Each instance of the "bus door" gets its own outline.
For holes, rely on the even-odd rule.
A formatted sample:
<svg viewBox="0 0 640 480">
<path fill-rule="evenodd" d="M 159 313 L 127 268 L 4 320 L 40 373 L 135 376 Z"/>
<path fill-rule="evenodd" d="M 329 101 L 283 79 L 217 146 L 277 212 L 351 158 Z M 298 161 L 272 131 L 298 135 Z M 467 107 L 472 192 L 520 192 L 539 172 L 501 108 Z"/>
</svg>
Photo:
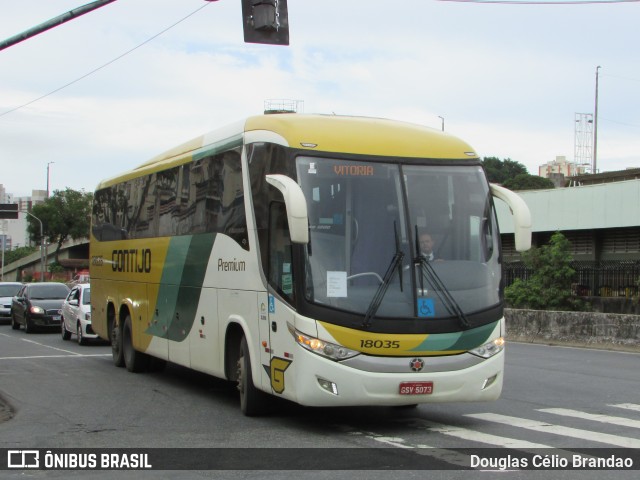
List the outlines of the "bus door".
<svg viewBox="0 0 640 480">
<path fill-rule="evenodd" d="M 293 355 L 294 343 L 291 334 L 288 330 L 288 324 L 294 325 L 294 311 L 290 305 L 294 305 L 294 284 L 292 256 L 292 246 L 289 233 L 285 204 L 281 202 L 272 202 L 269 208 L 268 258 L 267 275 L 269 283 L 269 289 L 267 302 L 269 341 L 269 352 L 270 356 L 268 374 L 272 390 L 277 394 L 284 394 L 287 387 L 285 380 L 285 373 L 293 361 Z M 293 387 L 289 386 L 291 391 Z"/>
</svg>

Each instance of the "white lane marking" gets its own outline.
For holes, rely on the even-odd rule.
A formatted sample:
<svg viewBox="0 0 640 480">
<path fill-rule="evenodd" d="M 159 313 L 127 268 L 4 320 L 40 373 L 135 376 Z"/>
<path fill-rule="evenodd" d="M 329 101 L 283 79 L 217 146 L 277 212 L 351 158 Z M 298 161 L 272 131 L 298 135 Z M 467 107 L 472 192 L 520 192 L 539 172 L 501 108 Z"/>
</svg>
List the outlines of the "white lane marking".
<svg viewBox="0 0 640 480">
<path fill-rule="evenodd" d="M 551 414 L 571 417 L 585 419 L 587 420 L 634 428 L 640 428 L 640 421 L 621 417 L 610 416 L 601 414 L 593 414 L 569 409 L 559 408 L 551 408 L 547 409 L 539 409 L 538 411 Z"/>
<path fill-rule="evenodd" d="M 405 439 L 397 437 L 389 437 L 379 436 L 367 435 L 368 438 L 371 438 L 378 442 L 398 448 L 411 449 L 416 448 L 412 445 L 407 445 Z"/>
<path fill-rule="evenodd" d="M 621 404 L 615 404 L 609 405 L 607 406 L 619 408 L 636 411 L 640 411 L 640 405 L 636 404 L 625 403 Z"/>
<path fill-rule="evenodd" d="M 458 452 L 444 448 L 438 448 L 424 444 L 411 444 L 405 439 L 398 437 L 388 437 L 372 432 L 367 432 L 351 431 L 350 434 L 362 435 L 365 437 L 392 447 L 406 449 L 413 449 L 417 454 L 431 457 L 450 464 L 469 468 L 470 460 L 468 455 L 464 455 Z"/>
<path fill-rule="evenodd" d="M 524 450 L 528 449 L 553 448 L 548 445 L 530 442 L 523 440 L 494 435 L 454 426 L 442 424 L 421 419 L 416 418 L 406 420 L 408 425 L 417 428 L 424 428 L 434 432 L 466 440 L 508 448 Z"/>
<path fill-rule="evenodd" d="M 104 357 L 111 356 L 111 354 L 80 354 L 76 355 L 44 355 L 28 356 L 6 357 L 0 357 L 0 360 L 16 360 L 29 359 L 52 358 L 74 358 L 97 357 Z"/>
<path fill-rule="evenodd" d="M 21 339 L 22 341 L 35 344 L 43 347 L 52 349 L 54 350 L 63 352 L 68 353 L 74 355 L 82 355 L 82 354 L 75 352 L 55 347 L 43 344 L 42 343 L 27 339 Z"/>
<path fill-rule="evenodd" d="M 568 427 L 549 424 L 549 423 L 490 413 L 483 413 L 481 414 L 470 414 L 464 415 L 469 417 L 526 429 L 541 432 L 581 439 L 596 442 L 614 445 L 625 448 L 640 448 L 640 439 L 630 438 Z"/>
</svg>

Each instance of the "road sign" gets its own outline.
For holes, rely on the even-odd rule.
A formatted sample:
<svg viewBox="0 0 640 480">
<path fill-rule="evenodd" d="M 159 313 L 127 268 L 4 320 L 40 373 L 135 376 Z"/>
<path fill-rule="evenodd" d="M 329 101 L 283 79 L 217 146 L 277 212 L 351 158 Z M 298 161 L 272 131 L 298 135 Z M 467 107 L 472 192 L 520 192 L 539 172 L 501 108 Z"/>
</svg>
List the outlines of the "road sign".
<svg viewBox="0 0 640 480">
<path fill-rule="evenodd" d="M 18 204 L 0 204 L 0 219 L 18 219 Z"/>
</svg>

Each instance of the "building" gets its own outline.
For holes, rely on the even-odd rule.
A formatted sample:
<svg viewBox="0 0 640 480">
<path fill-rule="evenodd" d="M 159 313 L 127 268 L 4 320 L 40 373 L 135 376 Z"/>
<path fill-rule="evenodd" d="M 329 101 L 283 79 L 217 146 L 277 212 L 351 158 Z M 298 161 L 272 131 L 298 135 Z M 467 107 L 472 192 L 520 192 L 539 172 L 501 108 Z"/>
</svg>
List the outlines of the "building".
<svg viewBox="0 0 640 480">
<path fill-rule="evenodd" d="M 60 251 L 59 264 L 63 267 L 63 271 L 52 275 L 49 271 L 49 265 L 54 262 L 54 248 L 49 248 L 44 251 L 38 251 L 28 256 L 6 265 L 2 267 L 2 276 L 5 281 L 22 281 L 26 282 L 35 281 L 40 281 L 44 273 L 45 280 L 61 281 L 66 282 L 70 281 L 79 274 L 88 275 L 89 265 L 89 242 L 87 238 L 80 240 L 70 240 L 65 243 Z"/>
<path fill-rule="evenodd" d="M 557 156 L 555 160 L 551 161 L 544 165 L 539 166 L 538 176 L 550 179 L 557 188 L 565 187 L 567 177 L 574 177 L 578 175 L 584 175 L 589 167 L 588 165 L 567 161 L 566 156 Z"/>
<path fill-rule="evenodd" d="M 640 168 L 629 168 L 624 170 L 618 171 L 606 172 L 594 174 L 579 174 L 568 179 L 570 185 L 592 185 L 605 183 L 618 182 L 628 180 L 640 179 Z"/>
<path fill-rule="evenodd" d="M 590 295 L 601 296 L 631 296 L 637 294 L 640 277 L 640 177 L 634 177 L 632 172 L 624 171 L 585 176 L 582 186 L 544 190 L 522 191 L 518 193 L 528 205 L 532 216 L 532 245 L 537 246 L 545 245 L 556 231 L 562 232 L 571 243 L 574 266 L 578 272 L 578 286 Z M 501 233 L 506 273 L 520 261 L 520 255 L 515 249 L 513 234 L 513 222 L 507 206 L 496 200 L 499 226 Z M 600 175 L 607 183 L 594 183 Z"/>
<path fill-rule="evenodd" d="M 0 221 L 0 235 L 6 235 L 7 249 L 8 250 L 30 244 L 27 232 L 27 214 L 20 212 L 18 220 L 12 220 Z M 0 184 L 0 203 L 17 203 L 19 212 L 31 211 L 33 206 L 45 201 L 47 197 L 47 190 L 32 190 L 32 196 L 18 197 L 6 192 L 4 185 Z"/>
</svg>

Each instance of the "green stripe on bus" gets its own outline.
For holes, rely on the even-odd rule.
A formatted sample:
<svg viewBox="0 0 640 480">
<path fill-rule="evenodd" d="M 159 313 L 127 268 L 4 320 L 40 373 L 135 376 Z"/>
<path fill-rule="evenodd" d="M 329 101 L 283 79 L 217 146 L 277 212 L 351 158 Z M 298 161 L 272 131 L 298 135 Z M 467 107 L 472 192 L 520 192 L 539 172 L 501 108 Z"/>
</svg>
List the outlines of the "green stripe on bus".
<svg viewBox="0 0 640 480">
<path fill-rule="evenodd" d="M 188 335 L 194 323 L 202 286 L 216 234 L 209 233 L 200 235 L 172 237 L 166 257 L 173 260 L 169 263 L 165 264 L 157 297 L 152 325 L 146 330 L 147 334 L 182 342 Z"/>
<path fill-rule="evenodd" d="M 425 350 L 432 351 L 468 351 L 484 344 L 488 339 L 498 324 L 498 322 L 495 322 L 476 328 L 464 331 L 433 335 L 429 335 L 423 342 L 412 349 L 412 351 L 421 351 Z"/>
</svg>

